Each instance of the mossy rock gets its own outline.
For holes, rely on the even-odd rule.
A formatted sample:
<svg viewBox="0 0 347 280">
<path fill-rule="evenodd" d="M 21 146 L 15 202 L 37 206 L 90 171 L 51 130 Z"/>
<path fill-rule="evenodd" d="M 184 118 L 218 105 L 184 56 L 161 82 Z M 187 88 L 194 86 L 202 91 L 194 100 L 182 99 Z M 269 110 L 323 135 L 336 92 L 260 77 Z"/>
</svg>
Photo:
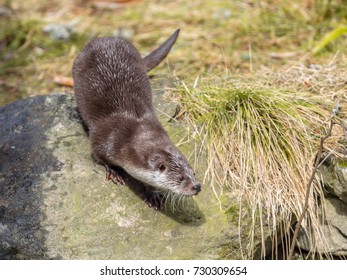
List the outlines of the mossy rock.
<svg viewBox="0 0 347 280">
<path fill-rule="evenodd" d="M 161 211 L 156 211 L 148 207 L 143 200 L 143 191 L 138 182 L 131 180 L 129 186 L 119 186 L 105 180 L 105 169 L 92 160 L 88 137 L 83 128 L 77 112 L 73 94 L 54 94 L 43 96 L 38 96 L 15 102 L 0 108 L 0 180 L 1 184 L 0 203 L 0 257 L 4 259 L 219 259 L 225 257 L 235 259 L 242 258 L 237 249 L 227 254 L 225 248 L 238 248 L 239 240 L 237 227 L 220 208 L 219 203 L 210 186 L 205 185 L 202 192 L 193 199 L 187 199 L 173 206 L 169 204 Z"/>
</svg>

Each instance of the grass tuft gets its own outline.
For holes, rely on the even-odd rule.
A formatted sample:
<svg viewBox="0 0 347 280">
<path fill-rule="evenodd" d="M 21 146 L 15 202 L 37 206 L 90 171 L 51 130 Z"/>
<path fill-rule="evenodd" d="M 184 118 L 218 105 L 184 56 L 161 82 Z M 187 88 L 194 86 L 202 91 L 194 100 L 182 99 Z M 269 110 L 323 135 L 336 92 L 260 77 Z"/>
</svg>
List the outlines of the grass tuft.
<svg viewBox="0 0 347 280">
<path fill-rule="evenodd" d="M 342 36 L 347 33 L 347 26 L 341 26 L 337 28 L 336 28 L 325 35 L 317 44 L 312 51 L 313 54 L 317 54 L 329 44 Z"/>
<path fill-rule="evenodd" d="M 198 141 L 208 154 L 208 160 L 204 183 L 209 182 L 215 186 L 219 185 L 232 191 L 241 201 L 245 201 L 252 221 L 249 238 L 247 257 L 254 257 L 255 232 L 260 230 L 262 238 L 261 244 L 265 244 L 265 232 L 267 226 L 274 245 L 278 243 L 277 238 L 280 231 L 286 231 L 286 237 L 288 242 L 292 223 L 300 216 L 305 198 L 306 186 L 313 169 L 314 156 L 326 121 L 329 116 L 331 105 L 329 101 L 324 104 L 317 98 L 286 90 L 278 90 L 265 87 L 251 86 L 230 79 L 222 83 L 208 80 L 188 86 L 183 82 L 177 87 L 177 91 L 184 115 L 188 119 L 199 135 Z M 319 228 L 322 219 L 317 213 L 322 213 L 321 208 L 316 199 L 311 199 L 307 217 L 303 224 L 303 230 L 312 233 L 318 243 L 324 243 L 324 238 Z M 322 196 L 322 190 L 319 179 L 313 182 L 313 192 L 310 196 L 316 198 Z M 261 255 L 265 258 L 265 247 Z"/>
<path fill-rule="evenodd" d="M 33 38 L 40 32 L 40 25 L 39 21 L 35 20 L 13 20 L 5 23 L 1 21 L 1 26 L 2 31 L 0 35 L 0 40 L 1 44 L 0 51 L 1 62 L 0 67 L 0 75 L 5 74 L 7 69 L 11 67 L 26 66 L 30 61 L 30 55 L 29 51 L 31 51 L 32 43 Z"/>
</svg>

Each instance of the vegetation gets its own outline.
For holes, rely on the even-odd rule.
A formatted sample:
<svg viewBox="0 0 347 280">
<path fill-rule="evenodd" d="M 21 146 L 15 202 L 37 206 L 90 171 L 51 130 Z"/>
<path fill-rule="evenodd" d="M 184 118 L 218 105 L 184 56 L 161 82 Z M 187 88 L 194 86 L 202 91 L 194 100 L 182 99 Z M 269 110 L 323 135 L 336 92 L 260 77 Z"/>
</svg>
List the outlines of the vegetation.
<svg viewBox="0 0 347 280">
<path fill-rule="evenodd" d="M 189 86 L 183 82 L 177 86 L 176 93 L 182 106 L 181 113 L 191 124 L 198 136 L 196 140 L 199 146 L 198 150 L 203 150 L 209 156 L 205 176 L 205 182 L 212 182 L 212 185 L 230 189 L 234 195 L 238 196 L 242 209 L 246 208 L 253 221 L 249 235 L 251 241 L 246 252 L 249 257 L 253 255 L 253 246 L 256 227 L 260 224 L 260 231 L 264 232 L 266 224 L 276 245 L 279 230 L 286 231 L 289 239 L 292 223 L 300 217 L 305 199 L 306 187 L 313 170 L 313 164 L 319 143 L 320 137 L 324 136 L 333 106 L 331 101 L 321 101 L 321 97 L 306 93 L 289 91 L 283 88 L 267 87 L 261 86 L 256 83 L 244 83 L 230 77 L 222 83 L 215 78 L 203 79 Z M 317 204 L 317 198 L 323 196 L 319 178 L 314 181 L 307 215 L 302 227 L 315 238 L 317 242 L 324 243 L 324 237 L 320 231 L 321 217 L 317 213 L 323 213 L 322 204 Z M 332 147 L 337 147 L 339 143 L 331 143 Z M 243 220 L 240 216 L 241 227 Z"/>
<path fill-rule="evenodd" d="M 0 105 L 22 97 L 54 91 L 70 90 L 54 84 L 54 77 L 58 75 L 70 77 L 72 61 L 85 42 L 93 36 L 104 35 L 113 35 L 122 31 L 130 34 L 130 38 L 144 54 L 159 43 L 177 28 L 181 28 L 182 32 L 173 52 L 169 55 L 170 68 L 174 75 L 186 80 L 207 73 L 215 76 L 227 74 L 229 71 L 243 73 L 260 70 L 287 67 L 298 61 L 307 64 L 326 64 L 336 52 L 344 52 L 345 35 L 331 36 L 323 44 L 319 44 L 326 34 L 346 24 L 346 11 L 343 0 L 267 1 L 237 1 L 221 0 L 217 1 L 197 0 L 187 2 L 182 0 L 172 1 L 157 1 L 151 0 L 129 1 L 115 9 L 102 9 L 94 7 L 97 0 L 82 1 L 62 0 L 57 1 L 33 0 L 23 1 L 7 0 L 3 6 L 8 12 L 1 12 L 0 20 Z M 72 21 L 76 21 L 73 34 L 67 41 L 54 41 L 50 36 L 42 31 L 43 27 L 51 22 L 67 25 Z M 319 56 L 314 57 L 304 54 L 318 46 Z M 163 63 L 154 73 L 167 72 L 167 67 Z"/>
</svg>

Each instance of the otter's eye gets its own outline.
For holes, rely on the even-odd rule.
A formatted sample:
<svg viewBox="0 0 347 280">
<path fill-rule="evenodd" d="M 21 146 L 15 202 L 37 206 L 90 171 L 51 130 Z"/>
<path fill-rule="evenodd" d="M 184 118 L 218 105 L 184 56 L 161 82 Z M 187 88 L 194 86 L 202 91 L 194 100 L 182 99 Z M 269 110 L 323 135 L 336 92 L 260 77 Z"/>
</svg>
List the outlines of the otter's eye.
<svg viewBox="0 0 347 280">
<path fill-rule="evenodd" d="M 162 172 L 166 170 L 166 166 L 163 164 L 162 163 L 159 167 L 159 171 Z"/>
<path fill-rule="evenodd" d="M 178 176 L 180 177 L 178 178 L 181 183 L 184 179 L 184 176 L 180 175 L 182 176 Z"/>
</svg>

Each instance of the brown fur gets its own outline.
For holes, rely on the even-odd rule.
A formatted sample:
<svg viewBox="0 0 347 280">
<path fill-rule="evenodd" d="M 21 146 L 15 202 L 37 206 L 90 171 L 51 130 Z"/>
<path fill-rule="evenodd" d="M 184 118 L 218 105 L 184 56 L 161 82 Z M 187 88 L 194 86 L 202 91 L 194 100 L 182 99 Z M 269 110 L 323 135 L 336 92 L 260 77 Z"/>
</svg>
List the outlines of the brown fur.
<svg viewBox="0 0 347 280">
<path fill-rule="evenodd" d="M 153 68 L 167 55 L 178 35 L 177 30 L 163 45 L 142 60 L 139 53 L 129 42 L 122 38 L 116 37 L 101 38 L 93 39 L 77 57 L 73 66 L 74 87 L 78 109 L 89 130 L 89 136 L 94 157 L 100 162 L 107 166 L 119 166 L 132 176 L 150 186 L 186 195 L 197 194 L 201 188 L 187 160 L 171 142 L 167 133 L 157 119 L 153 110 L 151 89 L 147 71 Z"/>
</svg>

